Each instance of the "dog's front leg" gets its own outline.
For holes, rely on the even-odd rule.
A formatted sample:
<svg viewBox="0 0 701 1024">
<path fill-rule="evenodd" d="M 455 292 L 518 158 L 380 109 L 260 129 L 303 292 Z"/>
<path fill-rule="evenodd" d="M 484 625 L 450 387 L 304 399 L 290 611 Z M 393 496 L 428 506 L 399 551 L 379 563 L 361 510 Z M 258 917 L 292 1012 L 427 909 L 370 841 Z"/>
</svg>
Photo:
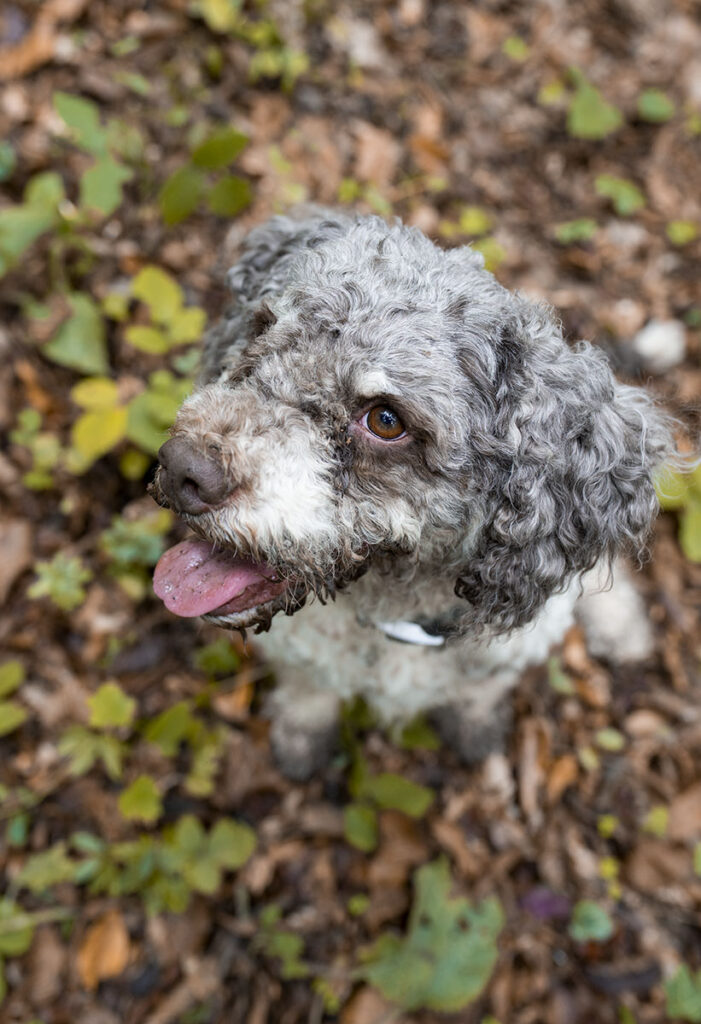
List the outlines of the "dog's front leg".
<svg viewBox="0 0 701 1024">
<path fill-rule="evenodd" d="M 271 697 L 267 710 L 272 721 L 270 736 L 271 746 L 276 763 L 285 776 L 295 781 L 304 781 L 325 768 L 332 756 L 337 745 L 340 702 L 338 696 L 332 692 L 315 687 L 305 679 L 291 679 L 287 668 L 286 676 Z"/>
<path fill-rule="evenodd" d="M 492 752 L 502 750 L 511 730 L 513 712 L 510 694 L 518 679 L 518 674 L 505 672 L 484 680 L 475 694 L 464 699 L 443 705 L 430 712 L 429 718 L 446 744 L 451 747 L 465 765 L 471 766 L 480 763 Z"/>
</svg>

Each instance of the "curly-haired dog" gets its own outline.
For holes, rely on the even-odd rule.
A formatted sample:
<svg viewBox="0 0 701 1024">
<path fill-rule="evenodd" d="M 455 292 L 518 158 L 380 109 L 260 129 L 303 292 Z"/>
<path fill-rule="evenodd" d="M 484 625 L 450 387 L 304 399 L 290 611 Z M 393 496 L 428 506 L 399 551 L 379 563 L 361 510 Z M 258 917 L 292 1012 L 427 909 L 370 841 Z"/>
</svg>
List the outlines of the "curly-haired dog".
<svg viewBox="0 0 701 1024">
<path fill-rule="evenodd" d="M 483 267 L 481 256 L 466 246 L 443 252 L 415 228 L 316 209 L 300 219 L 281 215 L 253 232 L 229 277 L 236 304 L 206 340 L 201 381 L 179 412 L 152 489 L 157 501 L 176 510 L 198 537 L 166 552 L 155 572 L 155 590 L 176 615 L 203 617 L 226 628 L 269 630 L 262 646 L 281 683 L 272 702 L 272 741 L 281 765 L 292 777 L 306 777 L 329 755 L 340 698 L 362 693 L 387 722 L 431 710 L 444 734 L 468 760 L 482 757 L 504 725 L 498 706 L 525 666 L 542 659 L 571 623 L 583 573 L 606 564 L 626 548 L 639 556 L 657 509 L 652 473 L 672 447 L 667 423 L 643 392 L 616 382 L 603 354 L 585 342 L 569 349 L 549 311 L 505 290 Z M 624 577 L 606 597 L 616 606 L 620 644 L 641 617 L 635 591 Z M 589 610 L 583 612 L 603 634 L 613 623 Z"/>
</svg>

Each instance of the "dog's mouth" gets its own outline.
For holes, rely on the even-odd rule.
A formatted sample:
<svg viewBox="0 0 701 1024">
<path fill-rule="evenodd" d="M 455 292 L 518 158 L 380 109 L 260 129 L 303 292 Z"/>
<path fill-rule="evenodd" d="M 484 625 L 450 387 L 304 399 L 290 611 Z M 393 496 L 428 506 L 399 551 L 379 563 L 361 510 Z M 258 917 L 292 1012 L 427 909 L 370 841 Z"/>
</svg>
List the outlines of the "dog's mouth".
<svg viewBox="0 0 701 1024">
<path fill-rule="evenodd" d="M 272 566 L 244 558 L 232 552 L 218 549 L 208 542 L 194 539 L 184 541 L 165 552 L 156 566 L 154 573 L 154 591 L 170 611 L 181 617 L 193 617 L 204 616 L 210 621 L 236 629 L 254 627 L 266 628 L 276 611 L 300 606 L 300 597 L 295 586 L 280 578 Z"/>
</svg>

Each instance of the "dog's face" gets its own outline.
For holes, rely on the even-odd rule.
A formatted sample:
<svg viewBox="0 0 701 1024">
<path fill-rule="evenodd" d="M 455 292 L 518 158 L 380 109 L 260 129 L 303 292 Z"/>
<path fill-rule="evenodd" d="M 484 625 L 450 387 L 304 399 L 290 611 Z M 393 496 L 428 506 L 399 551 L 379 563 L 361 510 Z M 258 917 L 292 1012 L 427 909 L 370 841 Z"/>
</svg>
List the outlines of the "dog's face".
<svg viewBox="0 0 701 1024">
<path fill-rule="evenodd" d="M 285 288 L 250 312 L 246 336 L 231 338 L 218 379 L 199 388 L 183 405 L 162 455 L 153 496 L 175 509 L 203 541 L 184 543 L 165 555 L 156 572 L 156 590 L 177 614 L 198 615 L 232 628 L 266 628 L 277 610 L 295 611 L 311 590 L 323 598 L 378 563 L 387 571 L 387 587 L 419 570 L 452 577 L 473 610 L 465 619 L 506 628 L 527 620 L 550 593 L 611 548 L 613 531 L 633 530 L 620 509 L 592 523 L 576 509 L 578 479 L 591 471 L 591 490 L 603 492 L 603 466 L 615 446 L 620 461 L 643 469 L 623 435 L 630 424 L 605 412 L 614 400 L 612 377 L 599 357 L 567 350 L 547 314 L 513 297 L 481 269 L 479 257 L 467 250 L 441 251 L 416 232 L 372 219 L 360 221 L 354 230 L 300 253 Z M 650 523 L 650 495 L 646 492 L 637 519 Z M 611 432 L 610 442 L 599 440 L 598 412 Z M 522 576 L 530 571 L 534 578 L 527 598 Z M 632 487 L 625 506 L 640 500 Z"/>
</svg>

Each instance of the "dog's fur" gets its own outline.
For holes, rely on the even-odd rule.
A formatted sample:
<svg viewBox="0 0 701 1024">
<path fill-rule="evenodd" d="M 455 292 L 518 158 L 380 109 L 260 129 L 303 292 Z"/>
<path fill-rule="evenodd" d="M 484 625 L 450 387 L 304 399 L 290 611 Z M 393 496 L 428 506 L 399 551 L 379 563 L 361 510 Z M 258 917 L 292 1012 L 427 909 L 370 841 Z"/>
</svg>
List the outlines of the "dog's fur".
<svg viewBox="0 0 701 1024">
<path fill-rule="evenodd" d="M 239 486 L 234 499 L 202 515 L 183 517 L 202 538 L 264 561 L 291 582 L 286 598 L 251 615 L 207 616 L 225 627 L 266 626 L 278 608 L 295 614 L 276 617 L 262 645 L 281 683 L 273 703 L 273 740 L 282 765 L 292 775 L 307 776 L 328 752 L 339 698 L 362 693 L 386 721 L 404 720 L 421 711 L 443 709 L 435 716 L 466 759 L 481 755 L 498 730 L 495 707 L 526 665 L 542 659 L 572 621 L 582 575 L 627 550 L 639 559 L 658 507 L 651 475 L 672 448 L 668 423 L 642 391 L 616 382 L 602 352 L 583 342 L 570 349 L 550 311 L 506 290 L 483 267 L 482 256 L 468 247 L 442 251 L 414 228 L 317 209 L 298 217 L 278 216 L 250 234 L 241 259 L 228 274 L 236 304 L 206 340 L 201 381 L 176 418 L 174 433 L 221 460 Z M 362 412 L 381 401 L 395 408 L 410 436 L 396 443 L 375 443 L 362 428 Z M 414 621 L 446 638 L 441 647 L 398 644 L 377 624 Z"/>
</svg>

